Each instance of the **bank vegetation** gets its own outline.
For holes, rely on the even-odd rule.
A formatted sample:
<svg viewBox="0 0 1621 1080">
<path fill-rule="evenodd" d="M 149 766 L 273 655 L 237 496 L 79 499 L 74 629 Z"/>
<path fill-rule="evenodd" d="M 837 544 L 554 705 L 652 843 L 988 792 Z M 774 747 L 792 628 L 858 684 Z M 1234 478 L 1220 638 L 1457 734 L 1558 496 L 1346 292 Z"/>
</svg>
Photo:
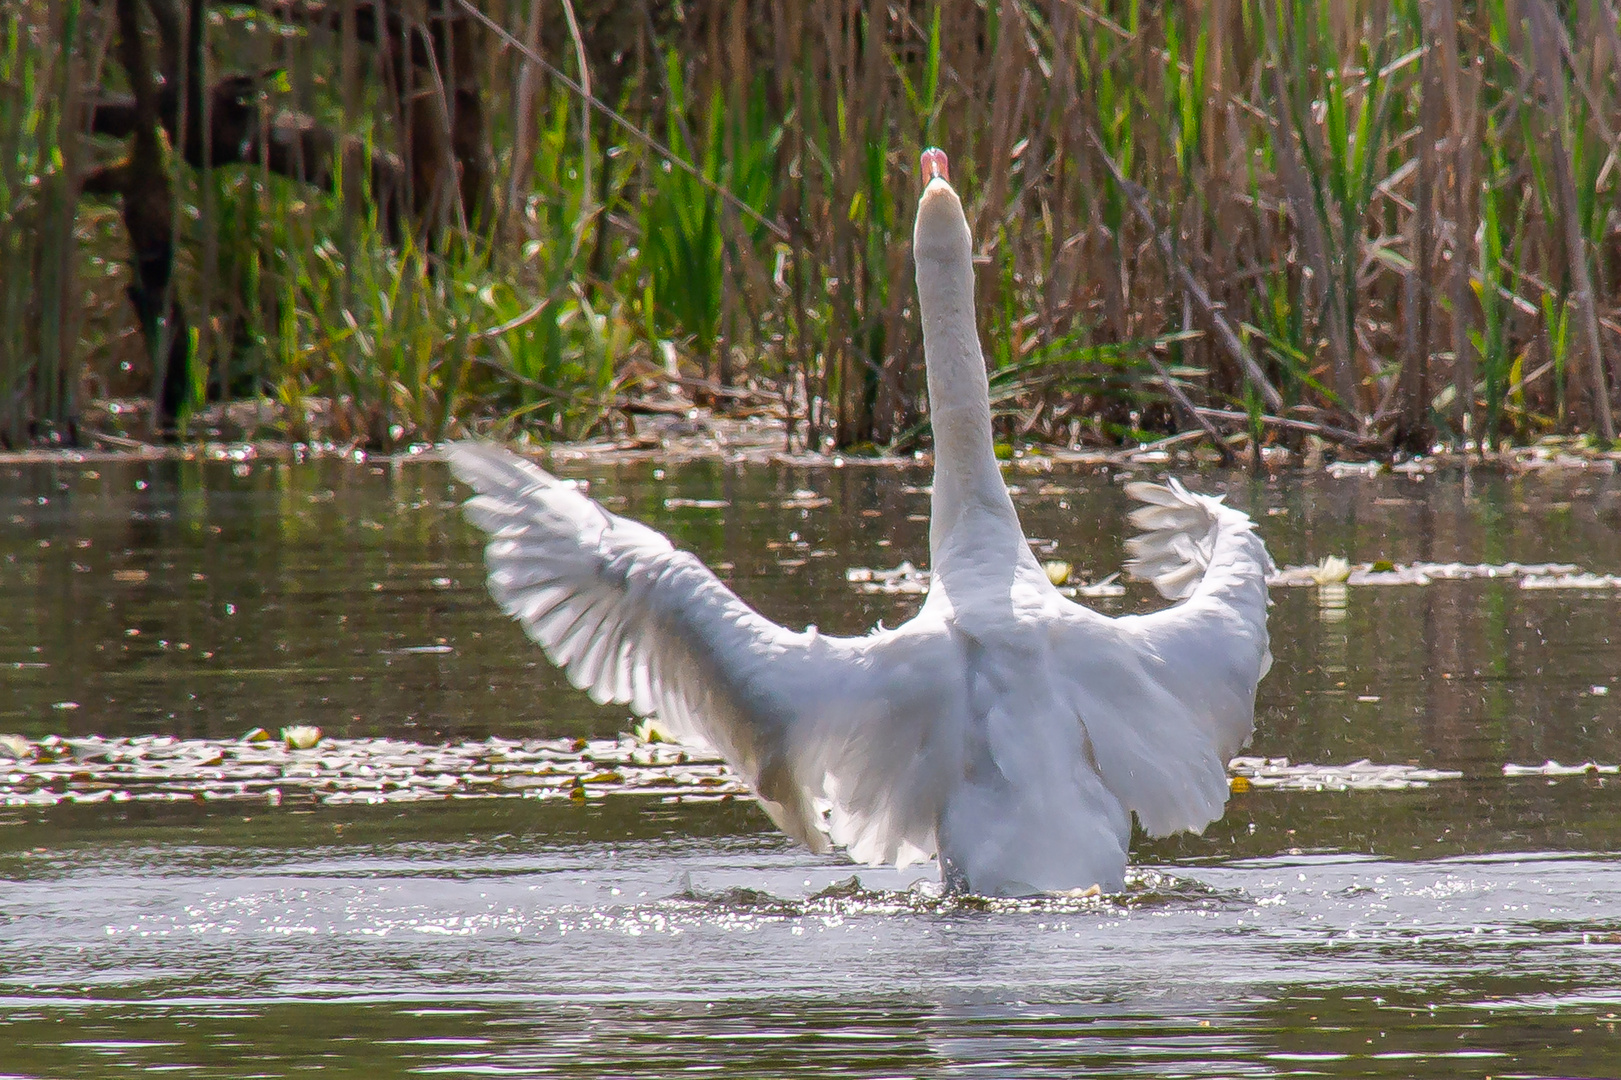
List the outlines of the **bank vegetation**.
<svg viewBox="0 0 1621 1080">
<path fill-rule="evenodd" d="M 697 407 L 783 416 L 797 448 L 909 448 L 927 435 L 909 250 L 919 150 L 946 148 L 978 242 L 980 319 L 1005 440 L 1118 446 L 1196 430 L 1213 445 L 1326 443 L 1391 455 L 1575 434 L 1608 445 L 1621 407 L 1621 241 L 1617 228 L 1621 31 L 1615 0 L 1257 0 L 974 2 L 539 0 L 0 0 L 0 440 L 9 445 L 80 442 L 111 424 L 138 438 L 199 436 L 242 404 L 266 431 L 388 448 L 476 429 L 560 439 L 634 431 L 638 416 Z"/>
</svg>

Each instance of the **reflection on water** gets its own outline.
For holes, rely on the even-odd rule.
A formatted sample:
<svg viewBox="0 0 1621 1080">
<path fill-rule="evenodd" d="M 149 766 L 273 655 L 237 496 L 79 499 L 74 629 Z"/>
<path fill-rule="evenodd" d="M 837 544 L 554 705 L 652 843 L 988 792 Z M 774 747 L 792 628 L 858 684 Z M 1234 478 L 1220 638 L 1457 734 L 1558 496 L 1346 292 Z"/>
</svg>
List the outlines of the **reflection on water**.
<svg viewBox="0 0 1621 1080">
<path fill-rule="evenodd" d="M 793 848 L 746 802 L 673 807 L 650 800 L 437 802 L 375 807 L 102 805 L 5 812 L 0 819 L 0 1076 L 91 1077 L 138 1068 L 202 1076 L 413 1075 L 1039 1076 L 1621 1075 L 1621 783 L 1606 775 L 1503 777 L 1502 764 L 1621 760 L 1621 597 L 1613 590 L 1531 590 L 1475 579 L 1418 586 L 1276 589 L 1273 672 L 1264 684 L 1254 754 L 1337 765 L 1365 759 L 1465 773 L 1422 790 L 1241 793 L 1204 836 L 1137 843 L 1138 877 L 1124 898 L 996 905 L 941 900 L 928 868 L 873 873 Z M 460 497 L 439 465 L 93 463 L 0 468 L 0 732 L 238 737 L 250 727 L 318 723 L 329 735 L 438 739 L 612 736 L 626 721 L 568 689 L 484 595 L 478 538 L 452 512 Z M 577 471 L 614 508 L 652 521 L 711 562 L 770 617 L 848 634 L 908 617 L 919 598 L 858 592 L 844 571 L 927 561 L 923 474 L 690 465 L 655 480 L 651 465 Z M 1609 476 L 1207 479 L 1256 516 L 1280 565 L 1340 554 L 1357 561 L 1568 562 L 1602 575 L 1621 571 L 1621 483 Z M 1017 477 L 1026 530 L 1087 582 L 1117 570 L 1128 509 L 1116 474 L 1081 472 Z M 1135 585 L 1094 605 L 1117 613 L 1156 602 Z"/>
</svg>

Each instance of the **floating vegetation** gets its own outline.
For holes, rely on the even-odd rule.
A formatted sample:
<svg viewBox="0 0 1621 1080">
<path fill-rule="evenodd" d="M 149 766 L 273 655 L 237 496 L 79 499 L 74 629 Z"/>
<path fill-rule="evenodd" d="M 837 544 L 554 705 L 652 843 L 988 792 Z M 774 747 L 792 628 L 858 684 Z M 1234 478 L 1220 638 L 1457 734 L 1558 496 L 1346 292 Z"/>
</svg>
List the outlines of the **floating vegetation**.
<svg viewBox="0 0 1621 1080">
<path fill-rule="evenodd" d="M 1326 556 L 1316 564 L 1284 567 L 1267 578 L 1270 587 L 1315 587 L 1325 591 L 1325 607 L 1336 613 L 1345 611 L 1345 588 L 1363 586 L 1425 586 L 1434 582 L 1491 579 L 1516 579 L 1519 588 L 1530 590 L 1621 590 L 1621 574 L 1601 574 L 1585 571 L 1573 564 L 1419 562 L 1404 564 L 1383 560 L 1354 564 L 1339 556 Z M 848 567 L 845 580 L 865 594 L 920 596 L 928 593 L 930 572 L 905 561 L 893 569 Z M 1065 596 L 1084 598 L 1119 597 L 1126 592 L 1117 572 L 1094 583 L 1064 584 L 1074 581 L 1072 564 L 1052 559 L 1042 564 L 1045 571 Z"/>
<path fill-rule="evenodd" d="M 1520 589 L 1621 589 L 1621 575 L 1603 575 L 1586 572 L 1576 565 L 1555 563 L 1525 564 L 1510 562 L 1499 564 L 1478 564 L 1421 562 L 1400 564 L 1383 560 L 1353 565 L 1331 555 L 1315 565 L 1285 567 L 1268 578 L 1269 587 L 1325 586 L 1340 583 L 1351 586 L 1386 585 L 1427 585 L 1439 580 L 1517 579 Z"/>
<path fill-rule="evenodd" d="M 1229 769 L 1234 775 L 1233 790 L 1266 789 L 1301 791 L 1396 790 L 1428 787 L 1431 782 L 1462 778 L 1460 771 L 1430 769 L 1407 765 L 1376 764 L 1364 759 L 1345 765 L 1293 764 L 1286 758 L 1239 757 L 1229 762 Z"/>
<path fill-rule="evenodd" d="M 804 510 L 822 508 L 831 504 L 831 499 L 824 496 L 819 496 L 813 491 L 806 489 L 796 489 L 788 499 L 782 500 L 777 503 L 779 509 L 799 509 Z"/>
<path fill-rule="evenodd" d="M 863 593 L 872 594 L 918 596 L 928 593 L 930 581 L 930 571 L 918 568 L 908 561 L 903 561 L 898 567 L 889 570 L 855 567 L 846 569 L 846 580 Z M 1059 585 L 1059 592 L 1069 597 L 1100 598 L 1123 596 L 1126 591 L 1124 585 L 1118 583 L 1119 574 L 1115 573 L 1095 583 L 1065 584 Z M 1043 566 L 1048 578 L 1056 583 L 1073 581 L 1073 567 L 1068 563 L 1053 561 Z"/>
<path fill-rule="evenodd" d="M 1546 575 L 1528 575 L 1521 578 L 1518 586 L 1523 589 L 1565 589 L 1588 590 L 1621 589 L 1621 575 L 1603 575 L 1585 572 L 1569 572 Z"/>
<path fill-rule="evenodd" d="M 1125 587 L 1118 582 L 1119 574 L 1115 572 L 1095 583 L 1061 587 L 1059 591 L 1067 596 L 1073 597 L 1096 598 L 1116 597 L 1125 595 Z"/>
<path fill-rule="evenodd" d="M 1325 468 L 1328 473 L 1336 479 L 1341 479 L 1353 477 L 1364 478 L 1373 478 L 1385 470 L 1385 466 L 1383 462 L 1370 460 L 1361 462 L 1339 461 L 1329 462 Z"/>
<path fill-rule="evenodd" d="M 673 743 L 652 724 L 617 739 L 490 740 L 434 745 L 387 738 L 323 738 L 315 728 L 289 728 L 280 740 L 257 727 L 240 739 L 184 739 L 163 735 L 109 738 L 51 736 L 35 741 L 16 735 L 0 735 L 0 808 L 93 803 L 220 801 L 298 802 L 334 805 L 479 798 L 564 798 L 583 800 L 615 795 L 653 796 L 674 803 L 753 797 L 746 786 L 713 751 Z M 1298 791 L 1384 790 L 1423 787 L 1434 781 L 1460 778 L 1460 772 L 1358 761 L 1347 765 L 1292 764 L 1287 758 L 1238 757 L 1230 763 L 1235 791 L 1270 789 Z M 1616 772 L 1616 766 L 1548 764 L 1540 767 L 1505 765 L 1505 776 Z"/>
<path fill-rule="evenodd" d="M 1602 765 L 1589 761 L 1575 765 L 1563 765 L 1558 762 L 1550 760 L 1540 765 L 1504 764 L 1503 775 L 1509 777 L 1542 776 L 1546 777 L 1613 775 L 1621 773 L 1621 765 Z"/>
<path fill-rule="evenodd" d="M 731 505 L 730 501 L 725 499 L 713 499 L 677 497 L 665 498 L 663 504 L 666 510 L 677 509 L 724 509 Z"/>
<path fill-rule="evenodd" d="M 930 576 L 927 570 L 920 570 L 908 561 L 903 561 L 899 566 L 889 570 L 855 567 L 846 569 L 846 581 L 857 586 L 858 591 L 869 594 L 923 595 L 928 591 Z"/>
<path fill-rule="evenodd" d="M 326 804 L 387 803 L 464 798 L 594 798 L 611 794 L 657 796 L 671 802 L 706 801 L 749 794 L 745 784 L 715 756 L 689 747 L 622 739 L 491 740 L 434 746 L 394 739 L 320 739 L 318 729 L 289 728 L 279 742 L 256 729 L 240 740 L 184 739 L 167 736 L 46 738 L 35 742 L 7 735 L 0 756 L 0 807 L 43 807 L 74 803 L 258 801 L 274 804 L 298 801 Z M 312 735 L 317 740 L 307 748 L 298 746 Z"/>
</svg>

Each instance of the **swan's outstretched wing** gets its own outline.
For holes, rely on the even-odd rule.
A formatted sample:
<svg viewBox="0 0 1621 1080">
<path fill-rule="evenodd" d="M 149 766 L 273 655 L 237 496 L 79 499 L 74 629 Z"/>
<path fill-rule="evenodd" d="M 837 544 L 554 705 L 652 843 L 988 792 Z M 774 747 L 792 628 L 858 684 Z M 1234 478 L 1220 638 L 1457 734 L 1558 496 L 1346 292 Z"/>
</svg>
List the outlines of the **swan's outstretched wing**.
<svg viewBox="0 0 1621 1080">
<path fill-rule="evenodd" d="M 1178 604 L 1157 613 L 1108 618 L 1078 605 L 1068 605 L 1058 657 L 1080 711 L 1100 776 L 1152 836 L 1199 829 L 1221 816 L 1228 793 L 1226 763 L 1252 736 L 1256 686 L 1272 664 L 1266 627 L 1268 555 L 1248 516 L 1215 498 L 1191 494 L 1174 480 L 1164 487 L 1143 483 L 1127 485 L 1127 493 L 1149 504 L 1133 513 L 1132 519 L 1146 534 L 1127 542 L 1135 558 L 1128 567 Z"/>
<path fill-rule="evenodd" d="M 474 442 L 449 445 L 445 453 L 457 477 L 479 492 L 465 507 L 469 519 L 491 535 L 486 553 L 491 594 L 575 684 L 598 702 L 627 702 L 637 714 L 654 715 L 680 740 L 712 745 L 746 779 L 780 828 L 819 852 L 838 842 L 861 862 L 916 862 L 933 854 L 941 779 L 961 765 L 947 756 L 960 741 L 931 737 L 941 724 L 957 723 L 948 688 L 950 636 L 916 620 L 897 630 L 854 639 L 787 630 L 754 612 L 692 554 L 674 549 L 663 534 L 611 513 L 569 484 L 504 450 Z"/>
</svg>

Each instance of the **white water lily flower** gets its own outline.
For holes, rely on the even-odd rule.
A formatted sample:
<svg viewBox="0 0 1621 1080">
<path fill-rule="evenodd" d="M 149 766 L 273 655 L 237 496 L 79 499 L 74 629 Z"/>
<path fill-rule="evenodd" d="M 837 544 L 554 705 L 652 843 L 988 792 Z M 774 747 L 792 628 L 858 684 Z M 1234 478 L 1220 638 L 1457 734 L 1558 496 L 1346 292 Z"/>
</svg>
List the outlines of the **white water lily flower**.
<svg viewBox="0 0 1621 1080">
<path fill-rule="evenodd" d="M 289 749 L 308 749 L 313 747 L 321 740 L 322 734 L 320 727 L 312 726 L 298 725 L 281 728 L 281 737 Z"/>
<path fill-rule="evenodd" d="M 1323 558 L 1311 572 L 1311 577 L 1316 584 L 1321 585 L 1344 582 L 1349 578 L 1351 567 L 1349 561 L 1343 557 L 1330 555 Z"/>
<path fill-rule="evenodd" d="M 647 743 L 665 743 L 674 741 L 667 730 L 660 726 L 655 719 L 649 718 L 638 724 L 634 731 L 635 737 L 640 741 Z"/>
</svg>

